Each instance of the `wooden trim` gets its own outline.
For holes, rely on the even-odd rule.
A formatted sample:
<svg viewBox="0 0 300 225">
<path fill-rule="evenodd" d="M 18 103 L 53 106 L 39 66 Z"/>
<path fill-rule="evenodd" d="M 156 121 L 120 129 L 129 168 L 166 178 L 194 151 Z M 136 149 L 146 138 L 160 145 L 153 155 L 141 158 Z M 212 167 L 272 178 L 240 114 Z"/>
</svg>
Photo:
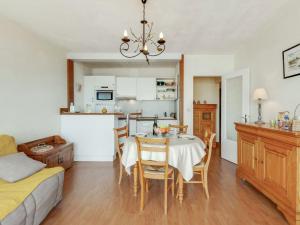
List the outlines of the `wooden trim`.
<svg viewBox="0 0 300 225">
<path fill-rule="evenodd" d="M 69 108 L 60 108 L 59 111 L 60 109 L 60 114 L 67 113 L 69 110 Z"/>
<path fill-rule="evenodd" d="M 180 124 L 184 124 L 184 56 L 182 53 L 181 59 L 179 63 L 179 69 L 180 73 L 179 76 L 180 80 L 179 93 L 180 94 L 179 99 L 179 122 Z"/>
<path fill-rule="evenodd" d="M 74 64 L 73 60 L 69 59 L 67 61 L 67 98 L 68 108 L 70 105 L 72 101 L 74 104 Z"/>
</svg>

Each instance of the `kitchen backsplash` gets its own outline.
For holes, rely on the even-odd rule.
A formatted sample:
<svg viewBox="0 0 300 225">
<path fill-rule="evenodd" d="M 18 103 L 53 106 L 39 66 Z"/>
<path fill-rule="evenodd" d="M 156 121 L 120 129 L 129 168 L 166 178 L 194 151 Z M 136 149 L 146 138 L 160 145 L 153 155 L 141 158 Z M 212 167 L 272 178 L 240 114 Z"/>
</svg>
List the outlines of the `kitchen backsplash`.
<svg viewBox="0 0 300 225">
<path fill-rule="evenodd" d="M 116 102 L 116 104 L 120 107 L 121 111 L 125 113 L 138 112 L 142 109 L 143 116 L 153 116 L 157 114 L 159 116 L 163 116 L 165 111 L 169 117 L 171 112 L 172 113 L 176 112 L 176 101 L 146 101 L 126 100 L 121 100 Z"/>
</svg>

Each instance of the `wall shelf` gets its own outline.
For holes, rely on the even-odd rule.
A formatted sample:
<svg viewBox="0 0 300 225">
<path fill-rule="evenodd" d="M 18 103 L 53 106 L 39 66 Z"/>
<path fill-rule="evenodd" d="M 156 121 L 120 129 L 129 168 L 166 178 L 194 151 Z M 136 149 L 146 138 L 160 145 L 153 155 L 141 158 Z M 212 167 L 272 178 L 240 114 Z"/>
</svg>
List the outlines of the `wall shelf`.
<svg viewBox="0 0 300 225">
<path fill-rule="evenodd" d="M 156 81 L 156 99 L 159 100 L 177 100 L 177 85 L 176 78 L 157 78 Z"/>
</svg>

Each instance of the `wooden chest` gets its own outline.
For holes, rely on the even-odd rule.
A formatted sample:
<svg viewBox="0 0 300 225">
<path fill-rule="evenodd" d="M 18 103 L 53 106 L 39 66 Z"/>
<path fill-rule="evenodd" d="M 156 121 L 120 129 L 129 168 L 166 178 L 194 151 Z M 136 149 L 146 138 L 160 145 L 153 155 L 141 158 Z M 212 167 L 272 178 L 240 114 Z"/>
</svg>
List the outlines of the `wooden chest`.
<svg viewBox="0 0 300 225">
<path fill-rule="evenodd" d="M 193 107 L 193 134 L 203 140 L 210 136 L 211 133 L 216 133 L 216 113 L 217 105 L 215 104 L 194 104 Z M 214 149 L 216 146 L 216 139 L 214 139 L 213 144 Z"/>
<path fill-rule="evenodd" d="M 47 167 L 52 167 L 61 166 L 67 169 L 71 167 L 74 160 L 74 158 L 73 143 L 68 143 L 63 139 L 59 136 L 51 136 L 45 138 L 25 143 L 18 145 L 18 150 L 19 152 L 23 152 L 29 157 L 47 164 Z M 54 147 L 50 150 L 45 152 L 41 152 L 39 153 L 31 151 L 31 148 L 35 147 L 42 144 L 44 144 L 53 146 Z"/>
</svg>

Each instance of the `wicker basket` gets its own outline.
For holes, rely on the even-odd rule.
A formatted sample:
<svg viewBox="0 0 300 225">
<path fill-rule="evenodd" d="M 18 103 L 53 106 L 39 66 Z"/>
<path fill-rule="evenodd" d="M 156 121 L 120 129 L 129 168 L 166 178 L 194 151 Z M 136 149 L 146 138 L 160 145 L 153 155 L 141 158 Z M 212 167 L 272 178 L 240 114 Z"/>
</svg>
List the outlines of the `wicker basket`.
<svg viewBox="0 0 300 225">
<path fill-rule="evenodd" d="M 300 131 L 300 120 L 293 120 L 292 127 L 292 131 Z"/>
</svg>

